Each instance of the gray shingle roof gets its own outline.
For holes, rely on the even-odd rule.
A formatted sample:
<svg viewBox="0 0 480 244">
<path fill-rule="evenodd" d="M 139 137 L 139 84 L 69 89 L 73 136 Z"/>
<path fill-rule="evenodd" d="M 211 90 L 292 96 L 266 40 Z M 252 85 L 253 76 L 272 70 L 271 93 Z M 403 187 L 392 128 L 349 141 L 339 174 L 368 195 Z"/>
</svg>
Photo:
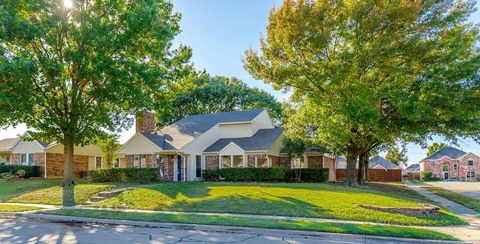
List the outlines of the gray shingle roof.
<svg viewBox="0 0 480 244">
<path fill-rule="evenodd" d="M 453 147 L 447 146 L 437 151 L 431 155 L 427 157 L 420 161 L 431 160 L 436 160 L 441 158 L 445 156 L 449 157 L 453 159 L 457 159 L 463 156 L 468 153 Z"/>
<path fill-rule="evenodd" d="M 405 169 L 408 171 L 415 171 L 420 169 L 420 164 L 413 164 L 409 166 Z"/>
<path fill-rule="evenodd" d="M 383 166 L 386 169 L 395 169 L 399 167 L 388 160 L 380 156 L 374 156 L 373 158 L 369 159 L 369 168 L 373 168 L 379 165 Z"/>
<path fill-rule="evenodd" d="M 279 137 L 283 132 L 283 128 L 274 128 L 272 129 L 261 129 L 256 132 L 252 137 L 234 138 L 225 138 L 217 140 L 216 142 L 207 148 L 204 152 L 217 152 L 221 150 L 226 146 L 232 142 L 234 143 L 246 151 L 268 150 L 272 145 Z"/>
<path fill-rule="evenodd" d="M 210 114 L 190 115 L 170 125 L 163 128 L 158 132 L 154 133 L 143 133 L 143 135 L 164 150 L 172 150 L 179 149 L 194 139 L 207 131 L 216 125 L 222 123 L 247 122 L 251 121 L 261 113 L 265 109 L 256 109 L 258 110 L 239 111 Z"/>
<path fill-rule="evenodd" d="M 15 144 L 16 144 L 19 139 L 20 138 L 7 138 L 0 140 L 0 151 L 10 151 Z"/>
</svg>

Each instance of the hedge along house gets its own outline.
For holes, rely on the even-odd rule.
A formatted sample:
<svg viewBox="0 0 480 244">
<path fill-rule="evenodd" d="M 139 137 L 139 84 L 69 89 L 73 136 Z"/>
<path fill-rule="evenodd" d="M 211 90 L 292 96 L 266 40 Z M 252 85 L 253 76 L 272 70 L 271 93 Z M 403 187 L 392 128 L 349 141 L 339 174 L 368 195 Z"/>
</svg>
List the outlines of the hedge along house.
<svg viewBox="0 0 480 244">
<path fill-rule="evenodd" d="M 13 138 L 10 140 L 5 139 L 0 141 L 0 145 L 6 142 L 2 141 L 14 141 L 9 149 L 8 154 L 0 149 L 0 153 L 5 160 L 7 164 L 20 165 L 36 165 L 40 167 L 41 175 L 45 178 L 52 178 L 63 177 L 64 164 L 63 145 L 55 142 L 50 143 L 42 142 L 38 140 L 24 140 L 20 138 Z M 75 178 L 80 178 L 86 175 L 87 171 L 97 168 L 104 168 L 107 166 L 104 158 L 104 154 L 100 147 L 96 145 L 88 145 L 86 146 L 75 146 L 74 151 L 74 174 Z M 30 137 L 29 133 L 25 133 L 22 137 Z"/>
<path fill-rule="evenodd" d="M 436 178 L 446 180 L 453 179 L 463 181 L 472 181 L 478 178 L 480 174 L 480 157 L 473 153 L 468 153 L 452 147 L 446 147 L 437 151 L 420 162 L 420 173 L 431 173 L 433 178 Z"/>
<path fill-rule="evenodd" d="M 288 159 L 287 155 L 281 153 L 283 134 L 283 129 L 275 127 L 267 111 L 263 109 L 255 110 L 195 115 L 188 116 L 168 126 L 156 131 L 153 113 L 145 113 L 136 122 L 136 134 L 131 138 L 119 149 L 118 154 L 125 157 L 125 167 L 158 167 L 160 176 L 165 181 L 193 181 L 202 180 L 202 171 L 206 169 L 233 167 L 267 167 L 278 166 L 290 168 L 293 164 Z M 310 156 L 306 156 L 310 167 L 324 167 L 324 154 L 313 151 Z M 334 166 L 333 161 L 329 157 L 330 167 Z"/>
</svg>

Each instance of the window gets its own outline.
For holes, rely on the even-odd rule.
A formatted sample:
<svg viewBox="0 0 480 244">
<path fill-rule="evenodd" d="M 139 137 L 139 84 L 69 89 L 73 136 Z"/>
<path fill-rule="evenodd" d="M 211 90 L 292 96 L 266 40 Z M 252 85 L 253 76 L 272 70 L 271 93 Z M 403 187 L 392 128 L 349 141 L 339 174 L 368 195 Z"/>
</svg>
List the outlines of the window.
<svg viewBox="0 0 480 244">
<path fill-rule="evenodd" d="M 469 172 L 467 172 L 467 178 L 475 178 L 475 172 L 473 171 Z"/>
<path fill-rule="evenodd" d="M 119 168 L 120 166 L 120 158 L 119 160 L 118 158 L 114 160 L 114 166 L 115 168 Z"/>
<path fill-rule="evenodd" d="M 268 167 L 268 160 L 266 156 L 262 155 L 257 155 L 256 157 L 255 155 L 256 167 L 262 168 L 264 168 Z"/>
<path fill-rule="evenodd" d="M 146 155 L 141 155 L 141 162 L 140 160 L 141 164 L 140 167 L 143 167 L 141 168 L 146 167 L 147 167 L 146 162 Z"/>
<path fill-rule="evenodd" d="M 96 157 L 95 160 L 95 167 L 98 169 L 102 167 L 102 158 L 100 157 Z"/>
<path fill-rule="evenodd" d="M 233 158 L 233 167 L 239 168 L 243 167 L 243 155 L 234 155 Z"/>
<path fill-rule="evenodd" d="M 133 164 L 134 167 L 140 167 L 140 155 L 134 155 Z"/>
<path fill-rule="evenodd" d="M 222 157 L 222 168 L 227 168 L 231 167 L 231 156 L 229 155 L 225 155 L 223 156 Z"/>
<path fill-rule="evenodd" d="M 35 154 L 28 154 L 28 165 L 35 165 Z"/>
<path fill-rule="evenodd" d="M 159 173 L 161 178 L 165 177 L 164 176 L 164 163 L 166 163 L 168 159 L 166 156 L 156 155 L 156 163 L 159 169 Z"/>
<path fill-rule="evenodd" d="M 444 163 L 443 166 L 443 171 L 448 172 L 449 170 L 449 166 L 451 166 L 447 163 Z"/>
<path fill-rule="evenodd" d="M 435 161 L 431 161 L 431 166 L 434 167 L 435 165 Z"/>
<path fill-rule="evenodd" d="M 21 159 L 20 163 L 23 165 L 26 165 L 27 163 L 27 154 L 21 154 Z"/>
<path fill-rule="evenodd" d="M 453 167 L 454 165 L 454 171 L 457 171 L 458 169 L 458 164 L 456 163 L 454 163 Z"/>
<path fill-rule="evenodd" d="M 201 160 L 201 156 L 200 155 L 196 155 L 196 177 L 200 178 L 201 176 L 202 178 Z"/>
<path fill-rule="evenodd" d="M 468 166 L 473 166 L 474 165 L 474 161 L 472 160 L 468 160 Z"/>
</svg>

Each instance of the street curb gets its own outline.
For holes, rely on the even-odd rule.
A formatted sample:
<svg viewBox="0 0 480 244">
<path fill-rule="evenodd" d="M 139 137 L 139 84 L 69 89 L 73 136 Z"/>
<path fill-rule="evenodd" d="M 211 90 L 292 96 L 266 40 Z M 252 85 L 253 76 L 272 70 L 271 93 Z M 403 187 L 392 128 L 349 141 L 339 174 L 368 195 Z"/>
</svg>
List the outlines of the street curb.
<svg viewBox="0 0 480 244">
<path fill-rule="evenodd" d="M 338 241 L 343 239 L 350 241 L 354 240 L 358 243 L 415 243 L 422 244 L 437 243 L 454 244 L 466 242 L 451 241 L 429 240 L 416 239 L 375 236 L 356 234 L 331 233 L 307 231 L 289 230 L 245 227 L 225 226 L 193 224 L 168 223 L 160 222 L 133 221 L 123 220 L 103 219 L 67 216 L 38 214 L 30 213 L 0 213 L 0 218 L 36 220 L 58 223 L 100 224 L 109 225 L 125 225 L 137 227 L 152 228 L 159 228 L 185 230 L 210 232 L 229 233 L 246 233 L 260 235 L 283 235 L 294 236 L 306 238 L 311 237 L 320 238 L 323 240 L 333 240 Z"/>
</svg>

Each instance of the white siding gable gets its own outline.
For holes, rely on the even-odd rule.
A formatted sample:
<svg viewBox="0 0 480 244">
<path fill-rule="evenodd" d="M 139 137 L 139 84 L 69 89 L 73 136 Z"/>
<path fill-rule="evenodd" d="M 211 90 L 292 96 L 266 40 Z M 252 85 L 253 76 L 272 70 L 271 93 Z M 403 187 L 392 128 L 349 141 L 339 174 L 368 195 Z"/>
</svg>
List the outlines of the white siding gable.
<svg viewBox="0 0 480 244">
<path fill-rule="evenodd" d="M 122 154 L 151 154 L 156 153 L 161 151 L 162 150 L 158 147 L 151 141 L 141 134 L 137 134 L 133 137 L 127 142 L 124 145 L 117 153 Z"/>
<path fill-rule="evenodd" d="M 244 155 L 245 153 L 245 151 L 233 142 L 231 142 L 220 151 L 220 155 Z"/>
<path fill-rule="evenodd" d="M 39 153 L 44 152 L 44 148 L 36 141 L 28 141 L 20 140 L 14 147 L 12 150 L 12 153 L 24 154 L 25 153 Z"/>
</svg>

